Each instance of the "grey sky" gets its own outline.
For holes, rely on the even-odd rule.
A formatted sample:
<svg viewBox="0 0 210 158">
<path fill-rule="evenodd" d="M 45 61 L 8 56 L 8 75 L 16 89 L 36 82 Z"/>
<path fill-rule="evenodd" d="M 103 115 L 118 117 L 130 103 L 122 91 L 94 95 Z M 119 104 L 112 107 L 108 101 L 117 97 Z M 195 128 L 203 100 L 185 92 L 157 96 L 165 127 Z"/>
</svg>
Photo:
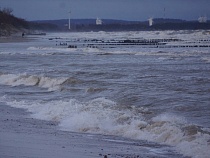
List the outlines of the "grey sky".
<svg viewBox="0 0 210 158">
<path fill-rule="evenodd" d="M 206 15 L 207 17 L 210 16 L 210 10 L 209 8 L 210 4 L 210 0 L 0 0 L 0 8 L 9 7 L 13 9 L 13 14 L 19 17 L 27 20 L 31 20 L 62 19 L 68 18 L 68 12 L 71 8 L 72 15 L 71 13 L 72 18 L 96 18 L 98 17 L 103 19 L 107 18 L 111 19 L 134 20 L 146 20 L 150 17 L 157 18 L 164 18 L 164 7 L 165 9 L 165 18 L 172 18 L 190 20 L 197 20 L 199 16 Z"/>
</svg>

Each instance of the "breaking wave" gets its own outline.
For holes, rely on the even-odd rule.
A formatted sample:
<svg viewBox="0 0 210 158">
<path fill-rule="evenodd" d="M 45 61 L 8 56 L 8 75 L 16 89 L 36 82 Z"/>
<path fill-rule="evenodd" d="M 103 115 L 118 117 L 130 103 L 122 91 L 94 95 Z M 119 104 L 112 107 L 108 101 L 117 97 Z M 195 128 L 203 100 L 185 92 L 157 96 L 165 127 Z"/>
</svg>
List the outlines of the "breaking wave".
<svg viewBox="0 0 210 158">
<path fill-rule="evenodd" d="M 210 129 L 206 128 L 205 129 L 189 123 L 182 117 L 172 114 L 167 113 L 154 116 L 150 119 L 146 119 L 145 115 L 153 112 L 146 108 L 133 106 L 122 106 L 110 100 L 103 98 L 94 99 L 87 102 L 81 102 L 75 99 L 51 101 L 50 102 L 36 101 L 33 102 L 29 101 L 21 101 L 11 100 L 5 96 L 0 98 L 0 101 L 4 101 L 9 105 L 13 107 L 26 109 L 32 113 L 31 116 L 38 119 L 55 121 L 59 123 L 61 130 L 78 132 L 82 132 L 121 136 L 134 139 L 138 139 L 151 141 L 171 145 L 175 147 L 178 151 L 186 156 L 197 158 L 207 158 L 210 154 Z"/>
<path fill-rule="evenodd" d="M 47 91 L 52 91 L 59 90 L 64 82 L 68 81 L 68 78 L 63 78 L 65 77 L 59 78 L 52 78 L 44 76 L 36 76 L 24 74 L 0 74 L 0 84 L 4 85 L 15 86 L 25 85 L 26 86 L 37 86 L 42 88 L 46 88 L 49 90 Z"/>
<path fill-rule="evenodd" d="M 208 63 L 210 63 L 210 57 L 203 57 L 202 60 Z"/>
<path fill-rule="evenodd" d="M 69 51 L 74 50 L 76 49 L 63 48 L 49 47 L 31 47 L 27 48 L 28 51 L 43 52 L 53 52 L 51 51 L 56 52 L 71 52 Z"/>
<path fill-rule="evenodd" d="M 74 77 L 54 77 L 40 76 L 23 74 L 8 74 L 0 73 L 0 85 L 3 85 L 12 86 L 12 87 L 24 85 L 25 86 L 36 86 L 38 87 L 47 89 L 49 91 L 67 91 L 71 90 L 72 91 L 78 90 L 80 89 L 75 89 L 69 88 L 69 85 L 73 85 L 80 84 L 84 83 L 85 81 L 81 80 Z M 84 89 L 84 92 L 89 93 L 94 93 L 101 92 L 107 90 L 106 88 L 90 87 L 86 87 L 88 88 Z M 87 82 L 92 83 L 96 81 L 86 81 Z"/>
</svg>

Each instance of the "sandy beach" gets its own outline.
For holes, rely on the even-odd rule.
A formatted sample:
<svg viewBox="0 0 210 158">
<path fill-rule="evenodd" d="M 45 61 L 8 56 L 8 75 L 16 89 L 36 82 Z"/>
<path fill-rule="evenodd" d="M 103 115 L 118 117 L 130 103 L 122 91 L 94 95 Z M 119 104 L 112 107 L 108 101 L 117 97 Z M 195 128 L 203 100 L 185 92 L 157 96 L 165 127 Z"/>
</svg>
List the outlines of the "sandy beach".
<svg viewBox="0 0 210 158">
<path fill-rule="evenodd" d="M 23 36 L 19 33 L 20 34 L 17 34 L 9 36 L 4 36 L 0 37 L 0 43 L 13 43 L 24 42 L 28 42 L 35 39 L 36 38 L 34 38 L 27 36 L 21 37 Z"/>
</svg>

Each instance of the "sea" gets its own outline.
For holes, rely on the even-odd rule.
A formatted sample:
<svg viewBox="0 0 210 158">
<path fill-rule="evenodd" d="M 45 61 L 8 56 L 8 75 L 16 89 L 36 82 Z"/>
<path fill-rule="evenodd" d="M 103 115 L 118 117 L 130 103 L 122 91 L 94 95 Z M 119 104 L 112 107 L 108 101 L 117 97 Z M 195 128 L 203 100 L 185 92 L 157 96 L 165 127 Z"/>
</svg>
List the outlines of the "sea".
<svg viewBox="0 0 210 158">
<path fill-rule="evenodd" d="M 0 43 L 0 102 L 12 107 L 25 109 L 30 113 L 30 117 L 37 119 L 57 122 L 59 130 L 100 135 L 109 135 L 137 141 L 146 141 L 168 146 L 176 152 L 186 157 L 199 158 L 210 158 L 210 31 L 202 30 L 181 30 L 179 31 L 142 31 L 108 32 L 101 31 L 97 32 L 74 32 L 48 33 L 45 35 L 33 35 L 22 37 L 33 39 L 25 42 Z M 157 158 L 160 153 L 156 153 Z"/>
</svg>

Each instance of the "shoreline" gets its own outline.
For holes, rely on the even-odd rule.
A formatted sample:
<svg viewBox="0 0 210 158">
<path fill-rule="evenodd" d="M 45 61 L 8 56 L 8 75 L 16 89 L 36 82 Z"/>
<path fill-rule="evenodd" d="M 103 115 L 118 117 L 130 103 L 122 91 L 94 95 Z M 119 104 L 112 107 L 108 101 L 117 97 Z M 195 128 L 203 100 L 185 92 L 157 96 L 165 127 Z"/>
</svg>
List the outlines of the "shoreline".
<svg viewBox="0 0 210 158">
<path fill-rule="evenodd" d="M 4 36 L 0 37 L 0 43 L 14 43 L 25 42 L 29 42 L 33 40 L 35 40 L 35 38 L 24 36 L 23 38 L 20 34 L 19 36 L 17 35 L 14 36 L 14 35 L 10 36 Z"/>
<path fill-rule="evenodd" d="M 78 133 L 63 131 L 58 129 L 57 123 L 50 121 L 46 121 L 34 119 L 29 116 L 30 113 L 23 109 L 19 109 L 11 107 L 7 105 L 0 103 L 0 127 L 1 125 L 0 134 L 0 157 L 9 157 L 46 158 L 56 158 L 60 157 L 65 158 L 104 158 L 106 154 L 108 158 L 115 158 L 122 157 L 126 158 L 143 157 L 153 158 L 157 153 L 157 152 L 161 152 L 158 157 L 165 157 L 169 156 L 176 157 L 183 157 L 179 154 L 178 154 L 171 150 L 169 146 L 159 145 L 154 143 L 150 143 L 145 141 L 138 141 L 112 136 L 99 135 Z M 164 151 L 166 149 L 169 151 Z"/>
</svg>

